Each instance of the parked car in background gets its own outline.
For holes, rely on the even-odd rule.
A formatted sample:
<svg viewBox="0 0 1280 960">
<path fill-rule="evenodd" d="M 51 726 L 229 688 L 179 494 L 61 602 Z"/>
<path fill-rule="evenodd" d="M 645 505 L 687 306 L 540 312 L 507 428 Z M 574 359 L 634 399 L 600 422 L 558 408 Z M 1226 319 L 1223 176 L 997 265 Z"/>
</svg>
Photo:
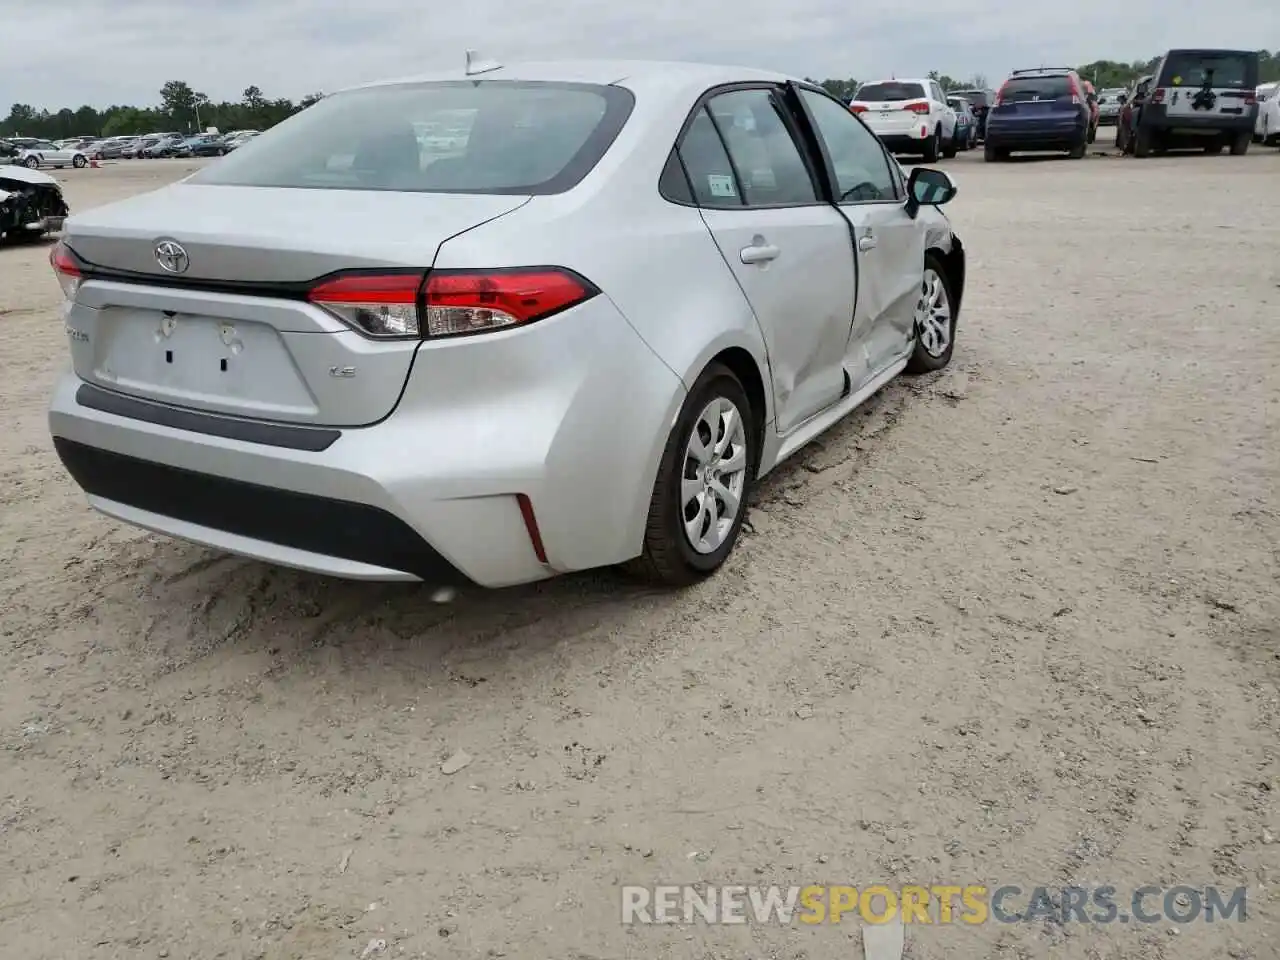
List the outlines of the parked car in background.
<svg viewBox="0 0 1280 960">
<path fill-rule="evenodd" d="M 229 152 L 227 145 L 220 136 L 206 134 L 188 139 L 181 144 L 174 150 L 173 155 L 177 157 L 207 157 L 222 156 Z"/>
<path fill-rule="evenodd" d="M 1255 124 L 1255 141 L 1265 145 L 1280 144 L 1280 81 L 1261 85 L 1255 91 L 1258 104 L 1258 114 Z"/>
<path fill-rule="evenodd" d="M 1092 125 L 1092 111 L 1087 101 L 1082 81 L 1074 69 L 1067 68 L 1035 68 L 1014 71 L 1001 87 L 987 119 L 984 159 L 989 162 L 1007 160 L 1014 151 L 1066 151 L 1071 159 L 1084 158 Z"/>
<path fill-rule="evenodd" d="M 951 91 L 949 95 L 963 98 L 969 103 L 977 122 L 977 137 L 980 142 L 985 136 L 985 125 L 990 108 L 996 99 L 996 91 L 983 88 L 968 89 Z"/>
<path fill-rule="evenodd" d="M 81 168 L 87 166 L 88 158 L 82 151 L 62 148 L 50 141 L 27 138 L 14 138 L 10 141 L 18 147 L 19 153 L 16 162 L 32 169 L 43 167 L 63 168 L 70 166 Z"/>
<path fill-rule="evenodd" d="M 233 151 L 239 147 L 260 135 L 260 131 L 239 131 L 228 135 L 225 141 L 229 151 Z"/>
<path fill-rule="evenodd" d="M 958 149 L 964 151 L 972 149 L 977 143 L 978 131 L 977 120 L 967 99 L 956 96 L 948 96 L 947 103 L 956 112 L 957 120 L 955 139 Z"/>
<path fill-rule="evenodd" d="M 1083 80 L 1082 85 L 1085 95 L 1085 99 L 1090 111 L 1089 122 L 1089 131 L 1087 140 L 1090 144 L 1095 141 L 1097 130 L 1100 120 L 1100 109 L 1097 94 L 1093 85 L 1089 80 Z"/>
<path fill-rule="evenodd" d="M 1178 148 L 1201 148 L 1207 153 L 1219 153 L 1227 147 L 1234 156 L 1246 155 L 1254 135 L 1258 111 L 1256 90 L 1258 85 L 1259 61 L 1256 51 L 1216 49 L 1174 49 L 1164 55 L 1155 73 L 1149 97 L 1136 114 L 1136 125 L 1133 131 L 1133 153 L 1137 158 Z"/>
<path fill-rule="evenodd" d="M 1098 92 L 1099 125 L 1114 125 L 1118 123 L 1121 110 L 1127 96 L 1126 88 L 1105 88 Z"/>
<path fill-rule="evenodd" d="M 61 229 L 68 212 L 61 188 L 55 179 L 47 174 L 19 165 L 0 166 L 0 243 L 21 240 L 34 240 Z"/>
<path fill-rule="evenodd" d="M 118 136 L 105 139 L 90 147 L 88 151 L 91 158 L 101 160 L 120 159 L 124 154 L 125 149 L 136 142 L 136 138 L 128 136 Z"/>
<path fill-rule="evenodd" d="M 20 151 L 16 144 L 6 139 L 0 139 L 0 164 L 11 164 L 17 161 Z"/>
<path fill-rule="evenodd" d="M 158 136 L 143 136 L 125 145 L 120 156 L 127 159 L 136 159 L 143 155 L 144 151 L 162 139 Z"/>
<path fill-rule="evenodd" d="M 48 419 L 56 453 L 97 510 L 138 526 L 274 563 L 352 578 L 500 587 L 623 562 L 663 585 L 688 585 L 714 573 L 734 549 L 756 481 L 851 413 L 899 374 L 942 370 L 951 361 L 965 285 L 965 251 L 941 208 L 957 191 L 947 173 L 918 166 L 908 177 L 865 124 L 819 86 L 777 73 L 692 63 L 492 64 L 478 83 L 461 71 L 333 93 L 235 153 L 164 189 L 74 215 L 50 260 L 68 302 L 65 320 L 73 368 L 58 380 Z M 462 155 L 423 163 L 414 121 L 471 116 Z"/>
<path fill-rule="evenodd" d="M 940 157 L 955 157 L 958 148 L 956 141 L 956 115 L 936 81 L 927 78 L 877 81 L 861 85 L 848 105 L 892 152 L 921 156 L 926 163 L 934 162 Z"/>
<path fill-rule="evenodd" d="M 166 135 L 143 150 L 142 157 L 150 159 L 172 158 L 186 141 L 186 137 L 179 135 Z"/>
</svg>

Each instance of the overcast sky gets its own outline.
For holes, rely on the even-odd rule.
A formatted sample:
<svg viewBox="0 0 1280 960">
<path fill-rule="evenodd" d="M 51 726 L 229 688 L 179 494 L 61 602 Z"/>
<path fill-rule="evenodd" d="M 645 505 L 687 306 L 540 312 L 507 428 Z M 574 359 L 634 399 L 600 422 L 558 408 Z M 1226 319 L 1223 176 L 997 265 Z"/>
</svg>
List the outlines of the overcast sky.
<svg viewBox="0 0 1280 960">
<path fill-rule="evenodd" d="M 185 80 L 215 100 L 238 99 L 245 86 L 256 83 L 267 96 L 299 97 L 315 90 L 329 91 L 363 80 L 398 76 L 461 64 L 465 47 L 505 62 L 562 57 L 646 57 L 735 63 L 818 77 L 877 77 L 919 75 L 933 69 L 962 79 L 981 72 L 994 81 L 1015 67 L 1152 56 L 1172 46 L 1280 47 L 1280 0 L 1232 0 L 1230 16 L 1218 16 L 1215 4 L 1145 0 L 922 0 L 900 7 L 828 0 L 648 0 L 593 0 L 250 0 L 0 0 L 0 117 L 14 101 L 50 109 L 118 103 L 154 104 L 165 80 Z"/>
</svg>

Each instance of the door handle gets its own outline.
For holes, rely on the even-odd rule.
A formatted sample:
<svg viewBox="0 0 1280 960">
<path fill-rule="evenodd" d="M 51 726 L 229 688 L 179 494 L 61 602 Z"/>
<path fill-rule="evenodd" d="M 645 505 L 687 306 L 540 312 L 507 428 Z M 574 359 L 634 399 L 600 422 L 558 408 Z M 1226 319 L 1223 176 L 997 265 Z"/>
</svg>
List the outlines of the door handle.
<svg viewBox="0 0 1280 960">
<path fill-rule="evenodd" d="M 748 265 L 766 263 L 779 257 L 781 252 L 777 246 L 766 244 L 754 244 L 741 249 L 740 255 L 741 262 Z"/>
<path fill-rule="evenodd" d="M 866 252 L 873 249 L 877 246 L 877 241 L 875 237 L 868 234 L 858 239 L 858 249 L 863 252 Z"/>
</svg>

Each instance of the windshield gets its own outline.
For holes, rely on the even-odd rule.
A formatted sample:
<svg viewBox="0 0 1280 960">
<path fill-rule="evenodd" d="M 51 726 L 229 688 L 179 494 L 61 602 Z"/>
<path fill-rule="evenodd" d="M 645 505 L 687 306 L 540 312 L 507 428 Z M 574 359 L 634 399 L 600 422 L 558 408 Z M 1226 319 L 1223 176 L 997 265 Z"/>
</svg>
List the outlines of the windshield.
<svg viewBox="0 0 1280 960">
<path fill-rule="evenodd" d="M 1009 80 L 1002 89 L 1001 96 L 1002 101 L 1016 103 L 1054 100 L 1060 98 L 1073 96 L 1068 76 L 1052 76 L 1050 77 L 1021 78 Z"/>
<path fill-rule="evenodd" d="M 853 100 L 865 102 L 882 102 L 921 99 L 925 97 L 924 87 L 920 83 L 894 82 L 868 83 L 859 89 Z"/>
<path fill-rule="evenodd" d="M 328 96 L 192 178 L 190 183 L 291 188 L 499 194 L 559 193 L 572 187 L 595 166 L 627 119 L 633 102 L 632 94 L 620 87 L 586 84 L 487 81 L 383 85 Z"/>
<path fill-rule="evenodd" d="M 1245 54 L 1184 51 L 1170 53 L 1162 70 L 1160 86 L 1185 87 L 1199 87 L 1208 82 L 1211 87 L 1252 88 L 1256 85 L 1256 57 Z"/>
</svg>

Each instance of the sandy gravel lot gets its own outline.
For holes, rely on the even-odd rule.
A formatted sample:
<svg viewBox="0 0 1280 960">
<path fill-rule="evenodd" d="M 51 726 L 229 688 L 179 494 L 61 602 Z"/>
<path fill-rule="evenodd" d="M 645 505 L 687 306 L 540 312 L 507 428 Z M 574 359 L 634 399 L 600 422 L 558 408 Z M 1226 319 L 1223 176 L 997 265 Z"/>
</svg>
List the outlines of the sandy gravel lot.
<svg viewBox="0 0 1280 960">
<path fill-rule="evenodd" d="M 512 958 L 516 960 L 823 960 L 861 956 L 857 926 L 621 927 L 619 885 L 690 882 L 1083 885 L 1249 885 L 1247 922 L 1093 926 L 1047 922 L 908 929 L 908 958 L 1071 958 L 1152 960 L 1280 957 L 1280 437 L 1280 150 L 1245 156 L 984 164 L 973 154 L 950 162 L 962 185 L 951 214 L 970 251 L 971 283 L 954 366 L 938 378 L 899 383 L 763 486 L 741 549 L 720 577 L 683 595 L 646 592 L 607 572 L 435 606 L 413 587 L 346 584 L 268 567 L 133 531 L 91 513 L 54 456 L 45 426 L 46 394 L 67 353 L 45 246 L 0 249 L 0 394 L 8 423 L 0 438 L 0 955 L 17 958 Z M 159 161 L 59 173 L 76 211 L 176 179 L 192 165 Z M 458 750 L 473 762 L 450 776 L 439 767 Z"/>
</svg>

